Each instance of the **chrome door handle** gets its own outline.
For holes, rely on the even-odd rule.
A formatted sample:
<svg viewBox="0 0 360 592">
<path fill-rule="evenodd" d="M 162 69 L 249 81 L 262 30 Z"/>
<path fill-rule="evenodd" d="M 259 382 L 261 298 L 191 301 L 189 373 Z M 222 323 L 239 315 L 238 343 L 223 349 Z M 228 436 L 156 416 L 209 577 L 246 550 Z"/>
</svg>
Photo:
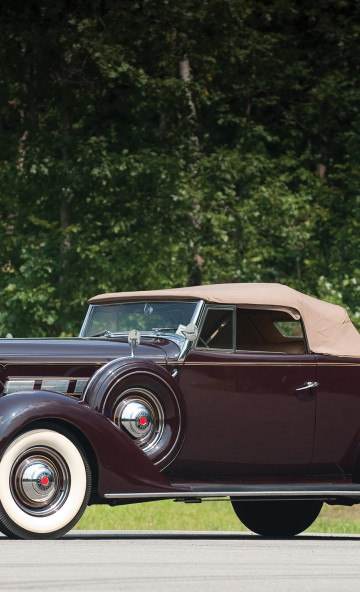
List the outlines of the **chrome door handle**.
<svg viewBox="0 0 360 592">
<path fill-rule="evenodd" d="M 320 386 L 318 382 L 306 382 L 304 386 L 297 388 L 296 387 L 296 392 L 298 392 L 306 390 Z"/>
</svg>

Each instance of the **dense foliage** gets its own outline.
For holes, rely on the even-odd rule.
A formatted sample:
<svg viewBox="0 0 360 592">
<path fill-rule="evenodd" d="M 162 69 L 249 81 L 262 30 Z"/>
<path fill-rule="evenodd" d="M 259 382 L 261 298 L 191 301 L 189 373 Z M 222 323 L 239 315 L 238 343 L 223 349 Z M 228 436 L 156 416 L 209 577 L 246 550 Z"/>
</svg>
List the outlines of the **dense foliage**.
<svg viewBox="0 0 360 592">
<path fill-rule="evenodd" d="M 360 316 L 360 176 L 358 163 L 360 156 L 360 4 L 346 0 L 214 0 L 3 0 L 0 7 L 1 58 L 0 97 L 0 224 L 2 239 L 0 269 L 0 334 L 39 335 L 77 334 L 89 296 L 105 291 L 169 287 L 210 282 L 280 281 L 313 295 L 348 306 L 355 322 Z"/>
</svg>

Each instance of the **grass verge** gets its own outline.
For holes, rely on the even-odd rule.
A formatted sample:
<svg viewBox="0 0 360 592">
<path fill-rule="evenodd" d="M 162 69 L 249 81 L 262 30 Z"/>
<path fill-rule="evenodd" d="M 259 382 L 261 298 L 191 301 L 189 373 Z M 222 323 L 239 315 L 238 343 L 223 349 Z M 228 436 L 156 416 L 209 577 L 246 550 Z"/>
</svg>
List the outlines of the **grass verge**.
<svg viewBox="0 0 360 592">
<path fill-rule="evenodd" d="M 92 506 L 88 508 L 75 528 L 85 530 L 173 530 L 228 531 L 247 530 L 237 518 L 229 502 L 204 502 L 200 504 L 191 504 L 177 503 L 170 500 L 165 501 L 151 502 L 116 507 L 102 506 Z M 332 506 L 325 504 L 318 518 L 307 532 L 333 533 L 360 533 L 360 512 L 357 506 L 350 507 Z"/>
</svg>

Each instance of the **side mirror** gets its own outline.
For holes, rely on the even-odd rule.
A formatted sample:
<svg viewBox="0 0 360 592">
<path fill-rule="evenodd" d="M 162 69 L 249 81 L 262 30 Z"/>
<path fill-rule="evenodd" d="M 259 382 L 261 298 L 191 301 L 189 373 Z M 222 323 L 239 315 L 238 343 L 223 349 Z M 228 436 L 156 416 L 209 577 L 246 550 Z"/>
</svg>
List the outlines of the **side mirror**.
<svg viewBox="0 0 360 592">
<path fill-rule="evenodd" d="M 198 335 L 198 327 L 193 323 L 189 323 L 186 327 L 182 332 L 186 339 L 187 339 L 192 342 L 195 341 Z"/>
</svg>

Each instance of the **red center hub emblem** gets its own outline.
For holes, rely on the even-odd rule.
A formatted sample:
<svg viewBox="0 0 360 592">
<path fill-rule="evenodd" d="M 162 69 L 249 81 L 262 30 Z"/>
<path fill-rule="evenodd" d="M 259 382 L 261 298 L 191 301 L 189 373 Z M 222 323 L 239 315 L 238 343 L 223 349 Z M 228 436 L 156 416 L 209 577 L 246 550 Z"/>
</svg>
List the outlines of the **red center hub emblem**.
<svg viewBox="0 0 360 592">
<path fill-rule="evenodd" d="M 49 480 L 48 477 L 44 476 L 41 479 L 41 483 L 43 486 L 47 486 L 49 484 Z"/>
<path fill-rule="evenodd" d="M 142 416 L 139 421 L 141 426 L 142 424 L 143 426 L 146 425 L 147 421 L 146 417 Z"/>
</svg>

